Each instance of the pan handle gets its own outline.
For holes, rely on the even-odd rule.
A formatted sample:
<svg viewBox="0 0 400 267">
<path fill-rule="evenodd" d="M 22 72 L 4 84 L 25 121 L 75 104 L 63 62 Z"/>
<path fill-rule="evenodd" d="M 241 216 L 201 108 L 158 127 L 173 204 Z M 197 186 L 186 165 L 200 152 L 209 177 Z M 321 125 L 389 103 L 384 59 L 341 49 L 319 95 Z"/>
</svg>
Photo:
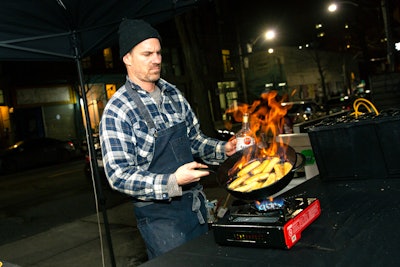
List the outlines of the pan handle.
<svg viewBox="0 0 400 267">
<path fill-rule="evenodd" d="M 295 152 L 296 156 L 296 163 L 294 167 L 293 165 L 292 172 L 294 172 L 301 168 L 305 166 L 306 161 L 306 157 L 301 153 Z M 301 159 L 300 164 L 298 160 L 298 159 L 300 157 Z"/>
</svg>

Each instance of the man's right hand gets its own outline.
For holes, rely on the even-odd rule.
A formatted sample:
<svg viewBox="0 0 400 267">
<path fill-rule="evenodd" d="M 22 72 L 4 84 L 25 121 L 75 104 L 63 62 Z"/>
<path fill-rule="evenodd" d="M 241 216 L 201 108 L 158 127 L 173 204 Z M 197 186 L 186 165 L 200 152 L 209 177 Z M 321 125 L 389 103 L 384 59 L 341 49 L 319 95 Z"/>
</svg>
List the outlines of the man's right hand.
<svg viewBox="0 0 400 267">
<path fill-rule="evenodd" d="M 202 164 L 194 161 L 183 165 L 176 170 L 175 175 L 178 185 L 184 185 L 199 181 L 201 177 L 209 175 L 209 172 L 206 170 L 195 170 L 198 168 L 208 168 L 208 166 L 204 164 Z"/>
</svg>

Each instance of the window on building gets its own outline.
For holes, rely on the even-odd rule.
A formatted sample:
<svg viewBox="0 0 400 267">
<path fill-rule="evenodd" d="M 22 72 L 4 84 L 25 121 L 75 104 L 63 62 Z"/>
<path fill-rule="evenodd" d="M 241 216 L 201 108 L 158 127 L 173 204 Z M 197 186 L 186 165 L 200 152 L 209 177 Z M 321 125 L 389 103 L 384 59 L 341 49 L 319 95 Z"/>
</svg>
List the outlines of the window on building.
<svg viewBox="0 0 400 267">
<path fill-rule="evenodd" d="M 230 50 L 223 49 L 222 52 L 222 57 L 223 63 L 224 73 L 228 73 L 233 71 L 233 68 L 231 62 L 230 54 Z"/>
<path fill-rule="evenodd" d="M 113 67 L 113 61 L 112 50 L 111 48 L 107 48 L 103 50 L 104 61 L 106 69 L 112 69 Z"/>
<path fill-rule="evenodd" d="M 217 83 L 218 87 L 218 91 L 220 104 L 221 109 L 224 111 L 235 103 L 237 103 L 238 97 L 238 85 L 236 81 L 223 81 Z"/>
<path fill-rule="evenodd" d="M 4 104 L 4 91 L 0 89 L 0 104 Z"/>
<path fill-rule="evenodd" d="M 106 89 L 107 99 L 110 99 L 112 96 L 117 90 L 116 84 L 106 84 Z"/>
</svg>

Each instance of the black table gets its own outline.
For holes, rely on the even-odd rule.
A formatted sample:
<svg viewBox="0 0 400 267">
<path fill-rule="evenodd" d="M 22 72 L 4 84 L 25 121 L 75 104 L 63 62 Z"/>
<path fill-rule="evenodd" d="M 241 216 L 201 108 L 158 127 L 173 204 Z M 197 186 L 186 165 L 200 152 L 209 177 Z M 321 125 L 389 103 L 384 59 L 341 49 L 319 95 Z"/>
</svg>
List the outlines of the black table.
<svg viewBox="0 0 400 267">
<path fill-rule="evenodd" d="M 228 246 L 221 246 L 216 243 L 212 231 L 192 241 L 142 265 L 142 267 L 158 266 L 171 267 L 187 266 L 191 267 L 204 266 L 279 266 L 400 266 L 400 179 L 380 179 L 324 182 L 317 176 L 283 194 L 283 196 L 305 193 L 306 197 L 317 197 L 321 204 L 321 216 L 302 232 L 302 236 L 298 243 L 289 250 L 264 248 L 251 248 Z"/>
</svg>

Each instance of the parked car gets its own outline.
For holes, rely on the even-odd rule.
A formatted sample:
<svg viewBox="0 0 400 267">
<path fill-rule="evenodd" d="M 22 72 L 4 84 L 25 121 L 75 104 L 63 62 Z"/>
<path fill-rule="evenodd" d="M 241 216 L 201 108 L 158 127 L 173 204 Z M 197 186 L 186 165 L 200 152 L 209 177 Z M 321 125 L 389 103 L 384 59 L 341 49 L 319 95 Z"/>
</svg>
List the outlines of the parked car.
<svg viewBox="0 0 400 267">
<path fill-rule="evenodd" d="M 52 138 L 43 137 L 45 138 L 36 138 L 19 141 L 7 148 L 0 151 L 0 173 L 9 173 L 16 172 L 33 168 L 45 166 L 51 164 L 60 163 L 69 161 L 77 156 L 77 152 L 74 143 L 70 141 L 64 141 Z"/>
<path fill-rule="evenodd" d="M 327 115 L 327 113 L 323 107 L 312 101 L 296 101 L 294 102 L 284 102 L 283 101 L 282 106 L 291 106 L 288 110 L 287 115 L 290 119 L 293 124 L 294 124 L 315 119 Z"/>
</svg>

